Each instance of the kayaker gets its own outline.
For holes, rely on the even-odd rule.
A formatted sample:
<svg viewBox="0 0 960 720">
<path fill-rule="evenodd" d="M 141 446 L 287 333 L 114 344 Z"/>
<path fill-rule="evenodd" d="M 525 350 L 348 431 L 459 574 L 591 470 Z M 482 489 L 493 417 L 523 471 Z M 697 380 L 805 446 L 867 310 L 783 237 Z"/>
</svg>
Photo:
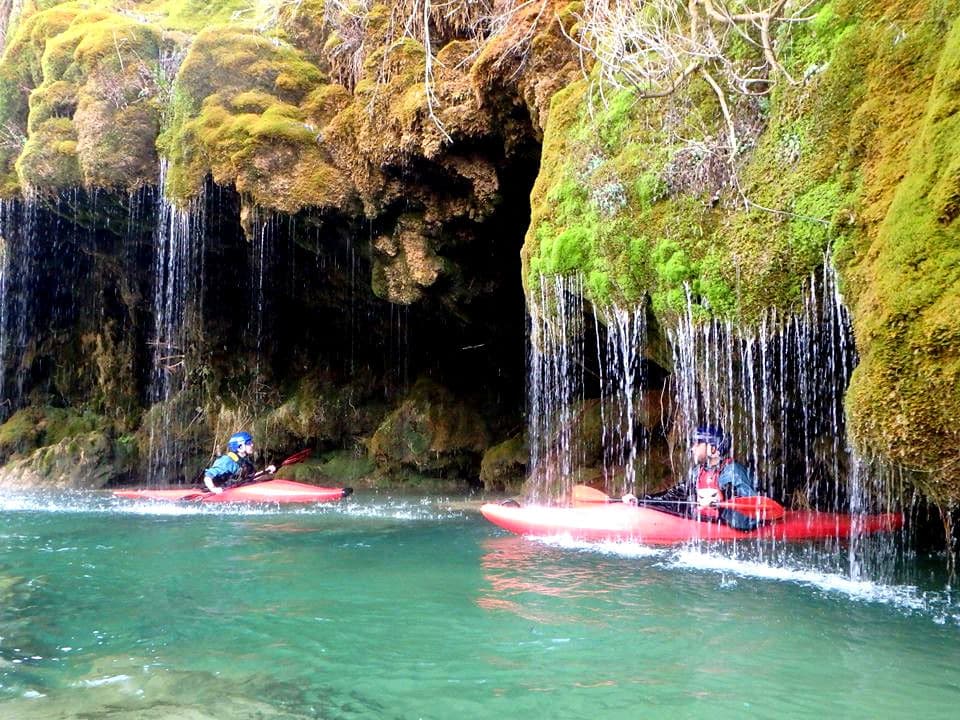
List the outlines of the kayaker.
<svg viewBox="0 0 960 720">
<path fill-rule="evenodd" d="M 645 500 L 653 500 L 657 509 L 675 514 L 694 517 L 705 521 L 722 522 L 737 530 L 754 530 L 759 523 L 755 518 L 728 508 L 717 508 L 717 503 L 735 497 L 755 496 L 757 492 L 755 481 L 747 468 L 730 457 L 730 439 L 718 425 L 699 426 L 693 436 L 690 449 L 694 465 L 691 474 L 686 481 L 663 492 L 638 498 L 630 492 L 622 497 L 624 503 L 643 504 Z"/>
<path fill-rule="evenodd" d="M 254 450 L 254 441 L 249 432 L 237 432 L 228 439 L 226 453 L 218 457 L 211 466 L 204 471 L 203 482 L 209 492 L 222 493 L 224 489 L 254 474 L 256 470 L 251 458 Z M 263 474 L 273 474 L 276 470 L 275 465 L 269 465 L 264 469 Z"/>
</svg>

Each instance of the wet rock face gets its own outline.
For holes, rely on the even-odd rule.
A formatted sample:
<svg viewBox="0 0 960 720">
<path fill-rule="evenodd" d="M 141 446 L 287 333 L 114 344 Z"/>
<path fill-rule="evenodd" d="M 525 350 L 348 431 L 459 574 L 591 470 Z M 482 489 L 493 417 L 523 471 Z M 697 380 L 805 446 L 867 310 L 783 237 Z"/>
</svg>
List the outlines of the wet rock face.
<svg viewBox="0 0 960 720">
<path fill-rule="evenodd" d="M 442 259 L 435 254 L 430 239 L 423 234 L 424 223 L 416 219 L 401 219 L 394 234 L 380 236 L 374 240 L 373 288 L 378 295 L 397 304 L 408 305 L 422 298 L 424 291 L 432 286 L 442 272 L 444 265 Z"/>
<path fill-rule="evenodd" d="M 445 388 L 427 379 L 420 379 L 398 407 L 386 417 L 369 442 L 370 455 L 382 473 L 391 478 L 403 478 L 405 474 L 411 472 L 424 477 L 460 478 L 468 483 L 474 482 L 478 474 L 480 459 L 490 442 L 486 423 L 476 410 L 457 398 Z"/>
<path fill-rule="evenodd" d="M 130 475 L 134 459 L 124 445 L 116 443 L 102 431 L 70 436 L 53 445 L 44 446 L 16 458 L 0 467 L 0 486 L 16 488 L 42 487 L 64 489 L 99 488 Z"/>
<path fill-rule="evenodd" d="M 131 446 L 131 465 L 81 462 L 97 483 L 144 476 L 159 438 L 169 455 L 183 462 L 155 481 L 191 479 L 235 428 L 250 428 L 270 459 L 309 446 L 323 453 L 363 448 L 387 416 L 408 400 L 414 378 L 427 373 L 448 388 L 426 414 L 442 450 L 439 461 L 388 454 L 385 466 L 456 478 L 462 488 L 476 482 L 483 443 L 444 439 L 498 433 L 518 424 L 523 400 L 523 296 L 516 272 L 498 254 L 485 251 L 473 260 L 472 286 L 454 273 L 441 279 L 455 303 L 426 298 L 403 309 L 374 295 L 370 287 L 372 247 L 364 229 L 340 214 L 303 212 L 293 219 L 260 211 L 240 213 L 241 197 L 227 189 L 216 189 L 199 211 L 207 218 L 201 255 L 192 270 L 199 296 L 190 302 L 184 348 L 171 348 L 161 366 L 155 366 L 156 198 L 149 194 L 133 205 L 126 196 L 77 194 L 51 203 L 19 203 L 3 207 L 4 242 L 9 253 L 3 391 L 7 409 L 25 408 L 0 427 L 0 459 L 16 469 L 21 482 L 44 482 L 50 453 L 65 453 L 64 467 L 79 460 L 59 441 L 101 431 L 113 442 Z M 519 234 L 499 231 L 517 224 L 515 216 L 495 214 L 492 246 L 518 249 Z M 451 431 L 440 407 L 472 407 L 473 430 Z M 152 391 L 158 371 L 182 384 L 182 390 L 166 401 L 155 401 Z M 69 484 L 77 477 L 57 468 L 58 483 Z M 95 421 L 69 421 L 69 413 L 94 417 Z M 109 460 L 110 447 L 99 453 Z"/>
<path fill-rule="evenodd" d="M 523 437 L 516 436 L 489 448 L 484 454 L 481 462 L 480 477 L 484 490 L 495 492 L 519 492 L 527 478 L 527 472 L 529 461 L 529 450 Z"/>
</svg>

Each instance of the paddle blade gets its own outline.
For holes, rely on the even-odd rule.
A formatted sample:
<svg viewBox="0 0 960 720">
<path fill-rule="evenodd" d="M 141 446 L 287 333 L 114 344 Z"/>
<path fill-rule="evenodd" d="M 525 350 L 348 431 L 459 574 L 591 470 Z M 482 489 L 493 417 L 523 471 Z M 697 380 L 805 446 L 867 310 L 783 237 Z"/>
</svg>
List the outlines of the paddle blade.
<svg viewBox="0 0 960 720">
<path fill-rule="evenodd" d="M 310 448 L 306 448 L 285 459 L 278 467 L 283 467 L 301 462 L 307 459 L 312 452 Z"/>
<path fill-rule="evenodd" d="M 742 497 L 735 497 L 730 500 L 717 503 L 717 507 L 732 509 L 740 513 L 768 521 L 777 520 L 783 518 L 785 513 L 783 506 L 773 499 L 765 496 L 746 496 Z"/>
<path fill-rule="evenodd" d="M 575 485 L 572 490 L 572 498 L 574 503 L 605 503 L 616 502 L 607 495 L 601 491 L 591 487 L 583 485 Z"/>
</svg>

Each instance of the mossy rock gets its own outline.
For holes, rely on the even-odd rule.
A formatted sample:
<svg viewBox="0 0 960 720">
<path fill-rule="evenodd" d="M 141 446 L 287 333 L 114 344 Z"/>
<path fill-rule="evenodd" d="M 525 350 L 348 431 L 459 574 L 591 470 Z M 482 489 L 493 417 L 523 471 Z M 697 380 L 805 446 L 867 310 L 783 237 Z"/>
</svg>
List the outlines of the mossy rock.
<svg viewBox="0 0 960 720">
<path fill-rule="evenodd" d="M 326 453 L 320 457 L 304 463 L 300 463 L 283 468 L 277 473 L 279 477 L 320 485 L 351 486 L 366 484 L 375 471 L 374 464 L 366 452 L 365 448 L 358 447 L 353 449 L 342 450 Z"/>
<path fill-rule="evenodd" d="M 39 125 L 28 139 L 16 164 L 17 173 L 22 186 L 36 190 L 62 190 L 79 186 L 82 181 L 77 146 L 77 132 L 72 120 L 67 118 L 50 118 Z"/>
<path fill-rule="evenodd" d="M 529 451 L 524 436 L 516 436 L 491 447 L 484 453 L 481 463 L 480 474 L 480 479 L 485 490 L 495 492 L 517 492 L 521 489 L 526 478 L 529 455 Z"/>
<path fill-rule="evenodd" d="M 338 169 L 322 141 L 321 125 L 345 101 L 336 92 L 322 93 L 326 77 L 293 47 L 276 43 L 242 26 L 226 26 L 200 32 L 182 65 L 174 86 L 175 110 L 171 125 L 159 138 L 159 144 L 171 161 L 168 188 L 173 198 L 185 202 L 199 193 L 208 174 L 218 183 L 232 186 L 260 207 L 291 213 L 306 207 L 347 209 L 355 200 L 355 192 L 348 178 Z"/>
<path fill-rule="evenodd" d="M 7 168 L 16 161 L 19 186 L 43 191 L 79 186 L 132 189 L 155 182 L 158 173 L 155 143 L 164 95 L 164 71 L 157 60 L 173 52 L 178 42 L 158 27 L 102 7 L 93 7 L 81 2 L 68 2 L 45 8 L 25 8 L 0 62 L 0 120 L 9 132 L 23 131 L 27 139 L 18 157 L 9 147 L 0 159 Z"/>
<path fill-rule="evenodd" d="M 350 447 L 355 444 L 357 438 L 371 436 L 389 410 L 381 396 L 370 390 L 370 379 L 357 372 L 348 385 L 321 374 L 309 374 L 300 379 L 296 386 L 282 402 L 261 417 L 258 435 L 264 444 L 283 447 L 300 447 L 308 445 L 325 449 Z"/>
<path fill-rule="evenodd" d="M 108 421 L 102 416 L 82 410 L 44 406 L 30 406 L 17 411 L 0 426 L 0 459 L 6 459 L 17 454 L 22 455 L 44 446 L 58 444 L 66 438 L 89 433 L 102 433 L 108 428 Z"/>
<path fill-rule="evenodd" d="M 129 445 L 117 445 L 103 432 L 96 431 L 67 437 L 54 444 L 46 445 L 6 463 L 0 470 L 0 485 L 8 487 L 41 487 L 65 489 L 77 489 L 100 488 L 127 478 L 132 470 L 134 456 L 129 451 Z"/>
<path fill-rule="evenodd" d="M 960 224 L 957 220 L 960 175 L 957 171 L 960 144 L 960 20 L 954 19 L 942 47 L 915 42 L 917 57 L 939 54 L 939 63 L 913 66 L 915 90 L 902 69 L 877 67 L 898 92 L 906 83 L 923 113 L 903 131 L 906 142 L 897 152 L 879 156 L 876 179 L 894 178 L 888 202 L 869 211 L 886 210 L 881 222 L 852 245 L 845 268 L 853 301 L 860 363 L 854 374 L 848 396 L 848 413 L 854 440 L 864 455 L 883 458 L 911 471 L 923 491 L 937 502 L 954 503 L 960 498 L 960 484 L 955 477 L 956 449 L 960 434 L 960 323 L 956 320 L 960 301 Z M 930 36 L 939 30 L 942 19 L 931 14 L 914 32 Z M 864 206 L 873 198 L 865 196 Z"/>
<path fill-rule="evenodd" d="M 369 454 L 383 475 L 402 478 L 404 470 L 431 477 L 457 477 L 468 483 L 476 483 L 481 455 L 490 443 L 486 423 L 479 414 L 463 401 L 457 399 L 446 389 L 427 379 L 420 379 L 397 408 L 388 415 L 369 441 Z"/>
</svg>

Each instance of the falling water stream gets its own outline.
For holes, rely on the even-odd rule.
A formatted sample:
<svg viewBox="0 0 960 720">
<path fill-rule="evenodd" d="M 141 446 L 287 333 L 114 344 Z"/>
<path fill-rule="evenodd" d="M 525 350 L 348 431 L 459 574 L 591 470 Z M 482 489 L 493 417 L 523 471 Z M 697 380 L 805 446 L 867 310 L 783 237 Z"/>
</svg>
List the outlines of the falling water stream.
<svg viewBox="0 0 960 720">
<path fill-rule="evenodd" d="M 583 400 L 584 315 L 583 284 L 579 275 L 542 277 L 538 288 L 531 291 L 528 413 L 530 450 L 533 479 L 531 494 L 533 500 L 543 500 L 568 494 L 576 473 L 582 464 L 580 452 L 574 440 L 578 412 Z"/>
<path fill-rule="evenodd" d="M 9 413 L 9 403 L 6 393 L 6 376 L 8 345 L 8 333 L 7 329 L 8 315 L 7 309 L 8 303 L 9 256 L 7 235 L 10 230 L 10 218 L 12 201 L 7 200 L 0 200 L 0 418 L 5 419 Z"/>
<path fill-rule="evenodd" d="M 28 374 L 30 357 L 29 348 L 38 325 L 39 297 L 42 293 L 38 291 L 39 255 L 41 251 L 38 224 L 39 199 L 29 195 L 21 199 L 0 201 L 0 235 L 3 239 L 3 252 L 2 313 L 2 326 L 0 339 L 4 378 L 0 382 L 1 396 L 0 417 L 6 418 L 22 405 Z M 66 256 L 62 238 L 56 233 L 51 240 L 55 250 Z M 46 300 L 56 306 L 56 292 L 51 292 Z M 57 311 L 48 309 L 51 314 Z"/>
<path fill-rule="evenodd" d="M 159 189 L 156 196 L 156 216 L 154 272 L 154 326 L 152 370 L 149 394 L 152 406 L 149 417 L 149 474 L 151 482 L 160 484 L 168 482 L 180 473 L 184 461 L 176 439 L 169 436 L 170 428 L 182 426 L 182 422 L 173 422 L 174 414 L 189 412 L 189 408 L 179 407 L 175 401 L 185 382 L 188 372 L 189 355 L 188 350 L 189 325 L 197 311 L 203 274 L 202 263 L 205 220 L 203 198 L 195 200 L 185 209 L 171 203 L 166 195 L 167 162 L 162 161 Z"/>
<path fill-rule="evenodd" d="M 637 489 L 637 465 L 639 460 L 641 476 L 648 461 L 649 447 L 645 440 L 646 434 L 637 434 L 641 427 L 638 404 L 639 394 L 645 387 L 642 356 L 647 344 L 646 305 L 642 303 L 636 307 L 624 308 L 614 305 L 595 311 L 595 327 L 605 326 L 606 330 L 605 352 L 600 352 L 600 333 L 596 333 L 598 345 L 597 349 L 601 391 L 601 415 L 604 477 L 607 486 L 621 493 Z M 622 484 L 615 479 L 617 469 L 622 469 Z"/>
</svg>

